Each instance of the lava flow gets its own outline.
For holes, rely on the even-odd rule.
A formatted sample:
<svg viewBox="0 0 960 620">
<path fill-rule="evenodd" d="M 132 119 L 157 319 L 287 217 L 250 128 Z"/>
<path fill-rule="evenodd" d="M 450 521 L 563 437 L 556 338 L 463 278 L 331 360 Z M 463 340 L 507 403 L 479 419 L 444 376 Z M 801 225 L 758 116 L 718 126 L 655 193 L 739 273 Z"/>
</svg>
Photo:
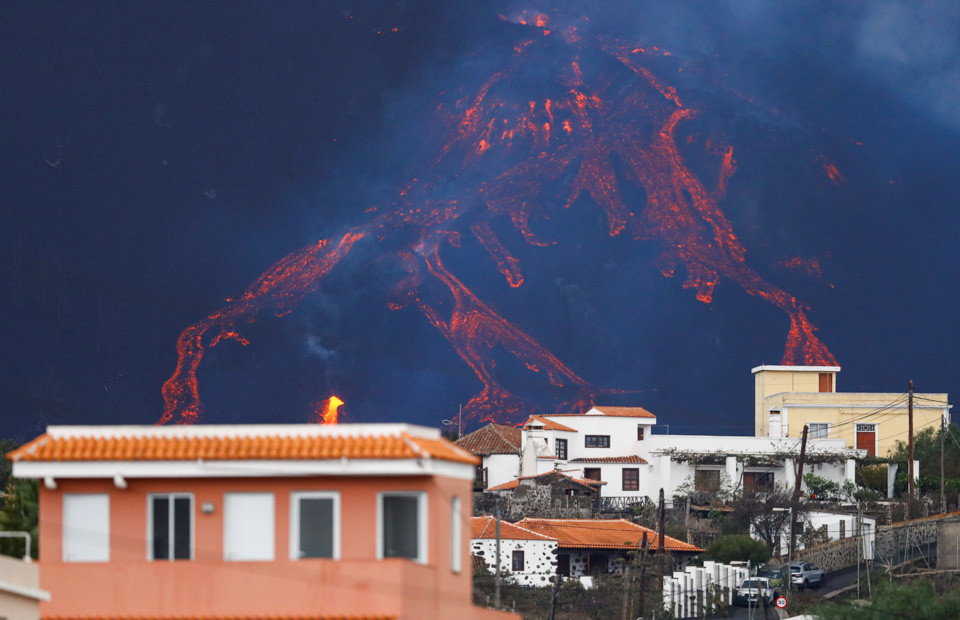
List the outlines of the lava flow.
<svg viewBox="0 0 960 620">
<path fill-rule="evenodd" d="M 312 423 L 331 424 L 338 424 L 339 407 L 345 403 L 341 399 L 336 396 L 332 396 L 327 399 L 318 403 L 314 417 L 311 421 Z"/>
<path fill-rule="evenodd" d="M 165 409 L 161 421 L 194 422 L 202 411 L 196 373 L 205 349 L 227 337 L 245 343 L 237 329 L 267 309 L 279 315 L 290 311 L 328 275 L 357 244 L 399 262 L 406 275 L 394 287 L 390 309 L 416 308 L 445 338 L 480 381 L 480 390 L 462 410 L 467 419 L 506 422 L 525 418 L 536 405 L 502 385 L 495 371 L 498 355 L 508 354 L 532 373 L 537 373 L 562 395 L 557 412 L 584 411 L 600 394 L 623 393 L 586 382 L 541 344 L 474 294 L 441 260 L 441 251 L 455 251 L 466 234 L 475 238 L 511 288 L 524 285 L 521 264 L 490 224 L 509 223 L 532 246 L 555 244 L 536 229 L 559 210 L 594 205 L 604 212 L 609 235 L 660 243 L 661 253 L 656 265 L 666 278 L 685 271 L 683 287 L 693 289 L 699 302 L 711 303 L 715 286 L 724 278 L 783 311 L 789 320 L 783 364 L 835 365 L 835 358 L 816 335 L 802 302 L 764 279 L 745 262 L 746 251 L 719 205 L 737 168 L 732 146 L 708 141 L 705 153 L 716 164 L 716 179 L 710 188 L 686 163 L 677 144 L 677 127 L 699 114 L 645 62 L 667 53 L 618 42 L 588 41 L 571 28 L 549 31 L 546 15 L 525 21 L 536 35 L 517 42 L 501 68 L 469 95 L 440 105 L 439 124 L 449 129 L 446 141 L 428 169 L 399 190 L 395 201 L 372 210 L 376 215 L 335 239 L 320 241 L 277 262 L 239 297 L 183 332 L 177 345 L 179 360 L 173 376 L 164 384 Z M 645 194 L 645 204 L 633 204 L 625 195 Z M 827 171 L 834 180 L 840 173 Z"/>
</svg>

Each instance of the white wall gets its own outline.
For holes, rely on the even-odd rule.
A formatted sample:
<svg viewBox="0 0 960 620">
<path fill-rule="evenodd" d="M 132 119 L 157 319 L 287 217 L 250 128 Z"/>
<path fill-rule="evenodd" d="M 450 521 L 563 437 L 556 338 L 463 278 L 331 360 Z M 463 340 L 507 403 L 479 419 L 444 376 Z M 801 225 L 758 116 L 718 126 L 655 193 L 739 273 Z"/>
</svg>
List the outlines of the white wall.
<svg viewBox="0 0 960 620">
<path fill-rule="evenodd" d="M 501 571 L 505 574 L 509 573 L 513 582 L 526 586 L 549 586 L 551 578 L 556 572 L 556 556 L 557 542 L 553 540 L 537 540 L 505 539 L 501 538 L 501 546 L 500 561 Z M 472 539 L 471 544 L 471 554 L 481 556 L 491 572 L 495 572 L 496 543 L 495 539 Z M 524 550 L 525 570 L 522 572 L 513 572 L 512 567 L 513 550 Z"/>
<path fill-rule="evenodd" d="M 517 478 L 520 474 L 520 456 L 517 454 L 494 454 L 483 457 L 483 467 L 487 468 L 487 488 L 511 481 Z"/>
</svg>

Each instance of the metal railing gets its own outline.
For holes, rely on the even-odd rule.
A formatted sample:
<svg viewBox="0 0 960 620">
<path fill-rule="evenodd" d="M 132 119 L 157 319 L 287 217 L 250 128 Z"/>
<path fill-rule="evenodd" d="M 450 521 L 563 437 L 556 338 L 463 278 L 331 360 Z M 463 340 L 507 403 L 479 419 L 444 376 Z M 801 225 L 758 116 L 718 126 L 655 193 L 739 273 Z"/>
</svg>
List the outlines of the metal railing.
<svg viewBox="0 0 960 620">
<path fill-rule="evenodd" d="M 647 496 L 604 496 L 599 498 L 597 507 L 600 512 L 629 512 L 636 506 L 643 506 L 652 504 L 652 500 Z"/>
</svg>

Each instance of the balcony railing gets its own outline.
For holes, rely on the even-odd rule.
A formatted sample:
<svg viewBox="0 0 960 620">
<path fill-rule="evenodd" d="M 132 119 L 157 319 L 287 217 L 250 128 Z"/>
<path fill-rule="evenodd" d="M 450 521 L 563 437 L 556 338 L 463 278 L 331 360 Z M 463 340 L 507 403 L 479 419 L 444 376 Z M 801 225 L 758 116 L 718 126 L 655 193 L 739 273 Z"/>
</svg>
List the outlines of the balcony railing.
<svg viewBox="0 0 960 620">
<path fill-rule="evenodd" d="M 598 507 L 599 511 L 603 513 L 628 512 L 632 511 L 635 506 L 643 506 L 652 504 L 652 500 L 647 496 L 605 496 L 599 498 Z"/>
</svg>

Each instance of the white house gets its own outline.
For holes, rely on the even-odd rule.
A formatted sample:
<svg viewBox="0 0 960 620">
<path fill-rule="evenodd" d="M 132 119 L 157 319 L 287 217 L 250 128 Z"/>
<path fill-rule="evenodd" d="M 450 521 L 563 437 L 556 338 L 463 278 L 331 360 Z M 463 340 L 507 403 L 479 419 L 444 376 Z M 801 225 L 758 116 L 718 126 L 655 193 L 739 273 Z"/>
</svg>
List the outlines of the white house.
<svg viewBox="0 0 960 620">
<path fill-rule="evenodd" d="M 595 406 L 584 414 L 532 415 L 523 427 L 522 440 L 521 476 L 531 476 L 556 469 L 576 477 L 605 481 L 602 496 L 644 501 L 657 496 L 662 487 L 667 498 L 692 490 L 714 491 L 723 488 L 736 492 L 772 491 L 776 489 L 792 489 L 795 483 L 795 465 L 800 453 L 800 439 L 739 436 L 679 435 L 655 435 L 651 433 L 657 417 L 642 408 Z M 855 458 L 864 452 L 846 448 L 843 439 L 807 439 L 807 464 L 804 470 L 841 484 L 854 480 Z"/>
<path fill-rule="evenodd" d="M 489 424 L 464 436 L 456 442 L 457 446 L 469 451 L 483 460 L 477 468 L 475 483 L 475 490 L 484 490 L 518 478 L 520 473 L 521 431 L 518 427 L 496 424 Z"/>
</svg>

